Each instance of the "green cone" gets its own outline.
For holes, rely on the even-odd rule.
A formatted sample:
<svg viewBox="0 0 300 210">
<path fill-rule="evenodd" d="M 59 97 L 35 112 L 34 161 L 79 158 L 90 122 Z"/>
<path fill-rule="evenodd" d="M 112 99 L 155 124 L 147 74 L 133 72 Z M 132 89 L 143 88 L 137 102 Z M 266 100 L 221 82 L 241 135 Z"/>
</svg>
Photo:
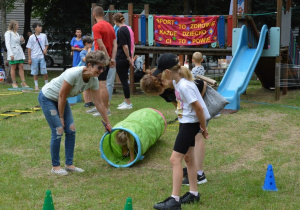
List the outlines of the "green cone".
<svg viewBox="0 0 300 210">
<path fill-rule="evenodd" d="M 133 210 L 132 203 L 132 198 L 128 197 L 126 200 L 126 204 L 125 205 L 124 210 Z"/>
<path fill-rule="evenodd" d="M 48 190 L 47 189 L 45 199 L 44 201 L 43 210 L 54 210 L 54 207 L 52 197 L 51 192 L 52 191 Z"/>
</svg>

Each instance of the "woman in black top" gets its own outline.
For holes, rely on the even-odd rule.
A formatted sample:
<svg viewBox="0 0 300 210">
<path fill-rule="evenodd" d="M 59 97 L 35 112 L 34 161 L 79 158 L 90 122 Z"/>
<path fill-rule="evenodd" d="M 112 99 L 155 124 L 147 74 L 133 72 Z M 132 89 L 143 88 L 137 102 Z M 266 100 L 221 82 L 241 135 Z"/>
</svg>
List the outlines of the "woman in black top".
<svg viewBox="0 0 300 210">
<path fill-rule="evenodd" d="M 122 85 L 125 98 L 124 103 L 120 104 L 121 105 L 117 108 L 120 109 L 132 109 L 132 104 L 130 100 L 130 91 L 128 83 L 128 70 L 130 65 L 133 65 L 133 61 L 131 53 L 131 42 L 130 33 L 128 28 L 125 24 L 125 19 L 122 13 L 116 13 L 114 16 L 114 22 L 119 28 L 118 32 L 117 33 L 117 45 L 116 66 L 116 70 L 119 77 Z"/>
<path fill-rule="evenodd" d="M 176 107 L 177 107 L 177 103 L 175 94 L 175 90 L 173 85 L 172 80 L 170 80 L 162 79 L 162 75 L 152 76 L 154 75 L 147 74 L 142 78 L 141 83 L 141 87 L 147 94 L 154 95 L 158 95 L 163 98 L 164 98 L 166 102 L 170 102 Z M 207 83 L 199 79 L 195 79 L 197 80 L 194 80 L 197 87 L 202 97 L 204 97 L 206 91 Z"/>
</svg>

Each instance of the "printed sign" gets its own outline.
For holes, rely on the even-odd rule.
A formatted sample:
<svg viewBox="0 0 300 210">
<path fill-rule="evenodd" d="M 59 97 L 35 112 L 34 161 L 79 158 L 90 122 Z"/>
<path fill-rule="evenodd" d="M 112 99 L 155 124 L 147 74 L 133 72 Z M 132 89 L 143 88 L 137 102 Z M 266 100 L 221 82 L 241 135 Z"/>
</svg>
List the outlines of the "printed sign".
<svg viewBox="0 0 300 210">
<path fill-rule="evenodd" d="M 202 45 L 215 42 L 217 41 L 217 24 L 218 16 L 200 17 L 183 17 L 161 16 L 154 16 L 154 23 L 155 41 L 160 44 L 169 45 Z"/>
</svg>

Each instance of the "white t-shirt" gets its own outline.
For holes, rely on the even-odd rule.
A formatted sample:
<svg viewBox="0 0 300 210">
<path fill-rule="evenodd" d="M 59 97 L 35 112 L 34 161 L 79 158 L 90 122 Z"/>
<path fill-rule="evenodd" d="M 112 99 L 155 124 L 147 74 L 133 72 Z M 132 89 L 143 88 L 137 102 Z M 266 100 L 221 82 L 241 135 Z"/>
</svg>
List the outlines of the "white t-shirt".
<svg viewBox="0 0 300 210">
<path fill-rule="evenodd" d="M 31 50 L 31 58 L 42 58 L 44 57 L 40 47 L 39 44 L 40 43 L 41 46 L 44 51 L 46 45 L 48 45 L 48 42 L 46 34 L 42 33 L 41 32 L 38 36 L 37 34 L 38 41 L 39 39 L 39 43 L 38 43 L 36 39 L 36 37 L 33 33 L 29 38 L 28 43 L 27 42 L 26 48 L 30 48 Z"/>
<path fill-rule="evenodd" d="M 191 72 L 194 78 L 198 75 L 200 75 L 204 76 L 205 72 L 205 70 L 203 66 L 202 65 L 200 66 L 195 66 L 192 70 Z"/>
<path fill-rule="evenodd" d="M 194 109 L 193 108 L 191 104 L 192 103 L 198 100 L 203 109 L 206 121 L 207 120 L 211 117 L 206 106 L 201 96 L 197 87 L 194 82 L 189 81 L 184 78 L 183 78 L 176 84 L 175 80 L 173 80 L 173 84 L 175 88 L 175 92 L 177 103 L 177 109 L 178 119 L 180 123 L 192 123 L 199 122 L 199 120 Z"/>
<path fill-rule="evenodd" d="M 45 96 L 50 99 L 56 101 L 58 101 L 60 91 L 64 80 L 72 86 L 72 88 L 68 96 L 69 97 L 75 96 L 90 88 L 94 90 L 95 90 L 99 89 L 99 85 L 98 78 L 96 77 L 92 77 L 90 78 L 88 83 L 84 83 L 82 75 L 83 70 L 83 66 L 80 67 L 75 67 L 68 69 L 59 76 L 53 79 L 42 88 L 42 91 Z"/>
</svg>

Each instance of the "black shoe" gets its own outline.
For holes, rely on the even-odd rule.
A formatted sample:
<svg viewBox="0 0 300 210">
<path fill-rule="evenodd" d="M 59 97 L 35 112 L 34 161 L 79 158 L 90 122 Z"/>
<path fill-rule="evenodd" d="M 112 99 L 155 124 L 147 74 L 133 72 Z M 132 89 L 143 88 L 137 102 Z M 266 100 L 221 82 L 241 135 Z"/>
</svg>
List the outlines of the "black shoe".
<svg viewBox="0 0 300 210">
<path fill-rule="evenodd" d="M 92 102 L 87 102 L 89 103 L 85 103 L 84 107 L 86 107 L 86 108 L 94 106 L 94 103 Z"/>
<path fill-rule="evenodd" d="M 207 182 L 207 180 L 205 176 L 204 171 L 202 175 L 197 174 L 197 184 L 203 184 Z M 182 184 L 183 185 L 189 185 L 189 180 L 187 176 L 183 179 Z"/>
<path fill-rule="evenodd" d="M 188 176 L 187 167 L 183 168 L 183 176 L 184 178 Z"/>
<path fill-rule="evenodd" d="M 153 206 L 155 208 L 153 209 L 166 210 L 181 210 L 181 203 L 176 201 L 175 198 L 171 197 L 168 198 L 162 202 L 158 203 Z"/>
<path fill-rule="evenodd" d="M 180 198 L 181 202 L 181 204 L 185 204 L 197 202 L 200 200 L 200 194 L 199 192 L 197 196 L 196 196 L 192 194 L 189 192 L 188 192 Z"/>
</svg>

